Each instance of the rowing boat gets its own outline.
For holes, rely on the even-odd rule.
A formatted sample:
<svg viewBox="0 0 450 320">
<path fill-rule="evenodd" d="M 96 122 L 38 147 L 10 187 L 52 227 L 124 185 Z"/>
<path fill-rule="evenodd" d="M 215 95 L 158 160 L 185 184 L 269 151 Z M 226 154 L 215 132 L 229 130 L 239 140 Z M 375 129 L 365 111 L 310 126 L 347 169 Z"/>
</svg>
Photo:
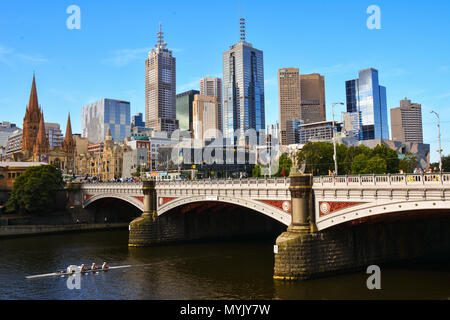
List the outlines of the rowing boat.
<svg viewBox="0 0 450 320">
<path fill-rule="evenodd" d="M 38 275 L 26 276 L 26 279 L 31 279 L 49 277 L 58 276 L 62 276 L 78 274 L 84 274 L 91 273 L 102 272 L 110 270 L 133 267 L 131 266 L 133 265 L 125 265 L 121 266 L 111 266 L 107 268 L 100 268 L 92 270 L 93 269 L 89 269 L 85 271 L 67 272 L 66 271 L 62 272 L 57 272 L 45 274 Z"/>
</svg>

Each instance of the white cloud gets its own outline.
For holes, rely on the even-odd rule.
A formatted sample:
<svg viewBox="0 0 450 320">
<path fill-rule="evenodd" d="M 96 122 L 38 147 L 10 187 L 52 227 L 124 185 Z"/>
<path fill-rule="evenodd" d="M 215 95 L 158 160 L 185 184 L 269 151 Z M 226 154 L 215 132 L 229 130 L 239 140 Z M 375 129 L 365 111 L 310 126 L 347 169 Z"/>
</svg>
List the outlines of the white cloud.
<svg viewBox="0 0 450 320">
<path fill-rule="evenodd" d="M 0 62 L 1 62 L 10 66 L 12 65 L 12 60 L 18 58 L 23 61 L 34 63 L 43 63 L 48 62 L 48 60 L 40 55 L 36 55 L 34 56 L 21 53 L 15 53 L 14 49 L 5 47 L 0 45 Z"/>
<path fill-rule="evenodd" d="M 5 47 L 0 45 L 0 62 L 5 64 L 10 65 L 9 57 L 14 51 L 13 49 Z"/>
<path fill-rule="evenodd" d="M 264 80 L 264 84 L 265 88 L 267 86 L 278 86 L 278 79 L 276 77 L 272 77 Z"/>
<path fill-rule="evenodd" d="M 312 72 L 307 72 L 310 73 L 318 73 L 322 75 L 330 75 L 342 73 L 351 70 L 357 69 L 357 67 L 355 63 L 349 63 L 345 64 L 339 63 L 341 64 L 337 64 L 330 66 L 315 68 L 314 68 Z"/>
<path fill-rule="evenodd" d="M 201 77 L 197 78 L 188 83 L 182 84 L 184 85 L 177 86 L 177 92 L 184 92 L 190 90 L 199 90 L 200 82 Z"/>
<path fill-rule="evenodd" d="M 449 98 L 450 96 L 450 92 L 446 92 L 448 93 L 444 93 L 442 94 L 437 96 L 436 98 L 440 99 Z"/>
<path fill-rule="evenodd" d="M 44 63 L 48 62 L 48 59 L 44 58 L 41 56 L 34 56 L 22 54 L 17 54 L 17 58 L 18 57 L 23 60 L 35 63 Z"/>
<path fill-rule="evenodd" d="M 124 66 L 137 59 L 145 59 L 148 52 L 151 51 L 151 48 L 141 48 L 139 49 L 125 49 L 117 50 L 113 52 L 113 57 L 104 60 L 104 62 L 111 64 L 118 67 Z"/>
</svg>

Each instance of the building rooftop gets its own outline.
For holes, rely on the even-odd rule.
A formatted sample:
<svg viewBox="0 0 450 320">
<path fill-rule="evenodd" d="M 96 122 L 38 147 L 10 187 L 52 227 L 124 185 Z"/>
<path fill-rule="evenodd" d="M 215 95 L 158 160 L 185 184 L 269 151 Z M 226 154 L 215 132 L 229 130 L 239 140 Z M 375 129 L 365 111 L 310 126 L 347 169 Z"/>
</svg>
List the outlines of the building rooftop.
<svg viewBox="0 0 450 320">
<path fill-rule="evenodd" d="M 47 163 L 41 162 L 0 162 L 0 167 L 31 167 L 43 165 L 47 165 Z"/>
</svg>

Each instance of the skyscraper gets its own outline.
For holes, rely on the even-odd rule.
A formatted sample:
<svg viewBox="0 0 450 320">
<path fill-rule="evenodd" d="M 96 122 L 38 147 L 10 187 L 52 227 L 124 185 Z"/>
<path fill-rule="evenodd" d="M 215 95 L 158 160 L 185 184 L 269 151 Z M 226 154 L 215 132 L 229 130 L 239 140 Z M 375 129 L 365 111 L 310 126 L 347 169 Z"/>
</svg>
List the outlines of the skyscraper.
<svg viewBox="0 0 450 320">
<path fill-rule="evenodd" d="M 142 113 L 138 113 L 132 116 L 131 124 L 131 127 L 145 127 L 145 122 L 143 121 L 143 117 Z"/>
<path fill-rule="evenodd" d="M 359 132 L 358 136 L 358 140 L 384 139 L 389 139 L 387 115 L 386 88 L 379 85 L 378 70 L 371 68 L 359 71 L 359 78 L 357 79 L 346 81 L 347 112 L 352 113 L 358 113 L 359 117 L 359 127 L 355 130 Z"/>
<path fill-rule="evenodd" d="M 263 51 L 253 48 L 252 44 L 246 42 L 245 33 L 245 19 L 241 19 L 241 33 L 240 42 L 234 45 L 227 51 L 223 53 L 223 69 L 224 121 L 223 125 L 224 137 L 231 138 L 237 129 L 243 137 L 246 130 L 250 129 L 261 130 L 265 130 L 265 117 L 264 84 Z"/>
<path fill-rule="evenodd" d="M 222 82 L 221 78 L 210 77 L 208 76 L 200 80 L 200 95 L 207 96 L 211 96 L 216 97 L 218 105 L 218 129 L 223 132 L 223 117 L 222 94 Z"/>
<path fill-rule="evenodd" d="M 193 135 L 195 139 L 213 139 L 218 138 L 216 134 L 218 129 L 218 105 L 216 97 L 199 95 L 198 94 L 194 96 L 193 107 Z"/>
<path fill-rule="evenodd" d="M 59 123 L 45 123 L 45 131 L 49 144 L 50 149 L 56 148 L 57 147 L 61 147 L 62 141 L 62 134 Z"/>
<path fill-rule="evenodd" d="M 193 134 L 193 113 L 192 115 L 194 96 L 200 93 L 199 91 L 195 90 L 190 90 L 176 95 L 176 118 L 179 123 L 179 129 L 185 131 L 189 131 Z"/>
<path fill-rule="evenodd" d="M 285 68 L 278 70 L 279 103 L 280 130 L 281 132 L 281 142 L 283 145 L 287 144 L 286 132 L 287 120 L 301 120 L 301 99 L 300 76 L 298 68 Z"/>
<path fill-rule="evenodd" d="M 391 109 L 391 124 L 392 140 L 406 142 L 423 143 L 423 137 L 422 118 L 421 105 L 416 103 L 411 103 L 411 101 L 406 98 L 400 101 L 400 107 Z"/>
<path fill-rule="evenodd" d="M 103 142 L 109 129 L 111 130 L 112 136 L 115 141 L 121 141 L 130 135 L 130 102 L 110 99 L 103 99 L 86 106 L 82 108 L 82 121 L 81 126 L 83 138 L 88 138 L 89 141 L 93 143 L 98 143 Z"/>
<path fill-rule="evenodd" d="M 301 107 L 301 115 L 300 119 L 305 124 L 326 121 L 325 95 L 324 76 L 316 73 L 314 74 L 310 74 L 300 75 L 300 79 Z"/>
<path fill-rule="evenodd" d="M 158 35 L 158 42 L 155 47 L 149 54 L 146 60 L 146 73 L 145 98 L 146 102 L 145 115 L 145 122 L 147 127 L 153 128 L 157 131 L 164 131 L 170 133 L 179 128 L 176 118 L 176 59 L 172 56 L 172 52 L 166 48 L 167 44 L 164 42 L 160 24 Z"/>
</svg>

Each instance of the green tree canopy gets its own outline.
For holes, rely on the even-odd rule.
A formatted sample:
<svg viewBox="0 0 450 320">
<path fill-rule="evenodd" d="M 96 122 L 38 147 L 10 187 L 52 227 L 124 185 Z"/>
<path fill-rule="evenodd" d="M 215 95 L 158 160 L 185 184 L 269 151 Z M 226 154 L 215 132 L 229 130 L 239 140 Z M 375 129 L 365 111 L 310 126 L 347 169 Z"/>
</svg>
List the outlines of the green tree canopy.
<svg viewBox="0 0 450 320">
<path fill-rule="evenodd" d="M 42 165 L 39 166 L 27 168 L 24 173 L 15 180 L 11 195 L 6 204 L 6 210 L 9 214 L 13 212 L 20 213 L 29 213 L 34 214 L 42 212 L 47 212 L 55 207 L 56 203 L 56 193 L 64 185 L 60 171 L 55 166 L 49 165 Z"/>
<path fill-rule="evenodd" d="M 351 167 L 352 174 L 381 174 L 386 173 L 387 168 L 387 164 L 385 159 L 383 159 L 380 155 L 376 155 L 372 156 L 361 153 L 355 157 Z"/>
<path fill-rule="evenodd" d="M 277 172 L 276 176 L 278 177 L 289 176 L 291 167 L 292 167 L 292 161 L 287 155 L 283 153 L 279 158 L 278 162 L 279 164 L 278 172 Z"/>
<path fill-rule="evenodd" d="M 337 144 L 336 149 L 337 158 L 338 174 L 342 175 L 349 174 L 371 174 L 398 173 L 400 166 L 400 160 L 396 151 L 391 149 L 385 145 L 381 144 L 372 149 L 364 145 L 352 146 L 348 147 L 343 144 Z M 327 175 L 335 169 L 333 156 L 334 152 L 334 148 L 333 143 L 327 142 L 309 142 L 303 146 L 298 155 L 298 159 L 299 165 L 306 164 L 305 172 L 317 175 Z M 408 158 L 408 165 L 412 165 L 412 159 Z M 450 156 L 449 158 L 449 167 L 450 165 Z"/>
<path fill-rule="evenodd" d="M 383 173 L 398 173 L 399 171 L 399 158 L 397 152 L 383 144 L 378 144 L 373 150 L 374 155 L 376 155 L 380 156 L 380 158 L 384 159 L 386 163 L 386 172 Z"/>
<path fill-rule="evenodd" d="M 260 168 L 259 164 L 257 164 L 253 167 L 252 172 L 252 177 L 257 178 L 261 176 L 261 166 Z"/>
<path fill-rule="evenodd" d="M 415 168 L 418 166 L 419 162 L 415 156 L 412 153 L 408 152 L 407 151 L 404 158 L 399 160 L 399 170 L 401 170 L 405 173 L 413 173 Z"/>
</svg>

